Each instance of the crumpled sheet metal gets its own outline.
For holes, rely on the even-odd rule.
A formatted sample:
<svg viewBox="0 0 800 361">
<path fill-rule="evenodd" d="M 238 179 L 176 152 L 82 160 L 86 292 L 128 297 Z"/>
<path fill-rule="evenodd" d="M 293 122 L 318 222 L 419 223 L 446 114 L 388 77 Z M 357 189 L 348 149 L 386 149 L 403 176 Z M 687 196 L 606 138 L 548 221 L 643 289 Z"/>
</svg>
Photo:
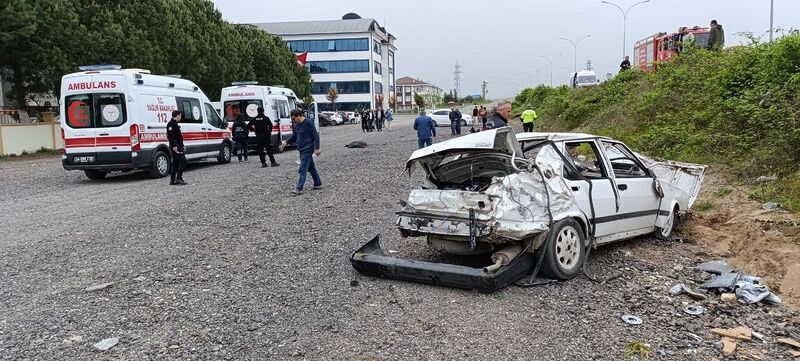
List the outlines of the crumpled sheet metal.
<svg viewBox="0 0 800 361">
<path fill-rule="evenodd" d="M 689 201 L 688 205 L 690 208 L 696 199 L 703 181 L 707 166 L 698 164 L 686 163 L 647 157 L 637 153 L 635 153 L 645 165 L 645 166 L 653 171 L 658 179 L 671 184 L 689 195 Z"/>
<path fill-rule="evenodd" d="M 720 275 L 729 273 L 733 272 L 734 269 L 724 261 L 708 261 L 695 266 L 695 268 L 709 273 Z"/>
</svg>

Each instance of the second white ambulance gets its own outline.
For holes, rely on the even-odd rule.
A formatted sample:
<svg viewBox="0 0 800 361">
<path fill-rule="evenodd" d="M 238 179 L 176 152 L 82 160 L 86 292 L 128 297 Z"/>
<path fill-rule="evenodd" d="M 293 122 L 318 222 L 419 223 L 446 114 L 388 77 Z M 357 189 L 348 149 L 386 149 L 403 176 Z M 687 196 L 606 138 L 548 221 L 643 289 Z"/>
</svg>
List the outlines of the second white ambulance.
<svg viewBox="0 0 800 361">
<path fill-rule="evenodd" d="M 232 146 L 230 131 L 205 94 L 191 81 L 173 76 L 152 75 L 149 71 L 140 69 L 121 69 L 119 65 L 81 66 L 81 72 L 66 75 L 62 78 L 61 93 L 62 135 L 66 149 L 62 157 L 63 167 L 68 170 L 83 170 L 89 179 L 102 179 L 111 171 L 130 171 L 143 168 L 153 177 L 162 177 L 169 174 L 171 159 L 166 133 L 166 123 L 170 120 L 172 111 L 180 109 L 183 113 L 181 127 L 188 161 L 214 158 L 220 163 L 227 163 L 231 160 Z"/>
</svg>

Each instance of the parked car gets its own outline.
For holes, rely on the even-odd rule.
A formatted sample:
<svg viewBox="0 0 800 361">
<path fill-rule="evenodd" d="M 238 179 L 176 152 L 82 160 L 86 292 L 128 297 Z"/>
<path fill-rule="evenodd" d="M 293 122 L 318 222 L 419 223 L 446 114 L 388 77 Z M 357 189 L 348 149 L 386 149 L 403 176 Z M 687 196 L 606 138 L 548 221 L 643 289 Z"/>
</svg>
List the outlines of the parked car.
<svg viewBox="0 0 800 361">
<path fill-rule="evenodd" d="M 353 124 L 356 123 L 355 112 L 343 111 L 339 113 L 345 123 Z"/>
<path fill-rule="evenodd" d="M 437 127 L 442 126 L 450 126 L 451 122 L 449 116 L 451 112 L 451 109 L 445 109 L 438 109 L 430 111 L 428 114 L 434 121 Z M 473 120 L 471 115 L 462 112 L 462 119 L 461 126 L 473 125 Z"/>
<path fill-rule="evenodd" d="M 415 151 L 406 163 L 407 172 L 422 168 L 425 176 L 421 189 L 413 189 L 399 211 L 396 223 L 402 237 L 425 237 L 432 248 L 446 253 L 492 260 L 479 267 L 409 260 L 384 255 L 377 237 L 355 252 L 351 260 L 354 267 L 363 274 L 492 292 L 529 275 L 535 268 L 548 278 L 564 280 L 577 276 L 592 247 L 648 234 L 663 239 L 670 237 L 680 215 L 690 209 L 700 190 L 706 167 L 702 165 L 657 160 L 639 155 L 620 142 L 609 138 L 586 134 L 558 133 L 523 133 L 516 136 L 510 128 L 505 127 L 455 138 Z"/>
<path fill-rule="evenodd" d="M 333 125 L 340 125 L 344 123 L 344 121 L 340 114 L 336 112 L 326 111 L 321 113 L 325 115 L 336 124 Z"/>
<path fill-rule="evenodd" d="M 323 113 L 326 113 L 324 112 L 320 112 L 319 115 L 319 125 L 323 127 L 332 126 L 334 126 L 338 124 L 327 115 Z"/>
</svg>

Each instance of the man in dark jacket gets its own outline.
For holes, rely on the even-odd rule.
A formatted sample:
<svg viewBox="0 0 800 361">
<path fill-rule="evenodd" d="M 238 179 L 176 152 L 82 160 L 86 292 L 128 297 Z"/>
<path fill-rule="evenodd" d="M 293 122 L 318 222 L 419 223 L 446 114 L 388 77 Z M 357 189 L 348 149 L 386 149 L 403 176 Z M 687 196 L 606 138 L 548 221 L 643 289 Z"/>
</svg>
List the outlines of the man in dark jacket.
<svg viewBox="0 0 800 361">
<path fill-rule="evenodd" d="M 629 56 L 626 55 L 620 65 L 620 72 L 627 70 L 631 68 L 631 64 L 629 60 Z"/>
<path fill-rule="evenodd" d="M 415 119 L 413 128 L 417 131 L 418 143 L 418 148 L 423 148 L 432 145 L 432 137 L 436 137 L 436 125 L 432 118 L 426 115 L 426 111 L 421 111 L 419 116 Z"/>
<path fill-rule="evenodd" d="M 264 113 L 263 107 L 258 107 L 257 110 L 258 114 L 249 122 L 248 127 L 251 130 L 255 132 L 257 143 L 257 148 L 259 152 L 259 157 L 263 168 L 267 167 L 265 156 L 265 150 L 270 160 L 270 165 L 274 167 L 279 165 L 275 160 L 270 140 L 271 140 L 271 136 L 273 127 L 271 120 Z"/>
<path fill-rule="evenodd" d="M 233 139 L 235 144 L 235 151 L 237 155 L 239 162 L 246 161 L 247 161 L 248 157 L 248 147 L 249 129 L 248 125 L 244 120 L 243 116 L 241 114 L 237 116 L 231 127 Z"/>
<path fill-rule="evenodd" d="M 170 169 L 170 185 L 184 185 L 188 184 L 182 178 L 183 171 L 186 163 L 185 150 L 182 134 L 179 124 L 182 118 L 182 111 L 176 110 L 172 112 L 172 118 L 167 124 L 166 128 L 172 160 L 172 166 Z"/>
<path fill-rule="evenodd" d="M 385 119 L 385 113 L 383 109 L 379 108 L 376 112 L 376 128 L 378 132 L 382 131 Z"/>
<path fill-rule="evenodd" d="M 451 122 L 451 135 L 461 135 L 461 125 L 462 115 L 457 107 L 453 107 L 449 115 L 449 118 Z"/>
<path fill-rule="evenodd" d="M 313 190 L 317 190 L 322 188 L 322 183 L 314 162 L 314 156 L 320 156 L 320 140 L 319 135 L 315 126 L 311 121 L 306 121 L 303 110 L 299 109 L 294 109 L 291 113 L 291 119 L 295 125 L 292 137 L 283 143 L 283 147 L 287 144 L 296 144 L 300 157 L 299 176 L 295 190 L 291 192 L 296 195 L 301 195 L 305 182 L 307 173 L 311 173 L 313 181 Z"/>
<path fill-rule="evenodd" d="M 724 31 L 721 25 L 715 20 L 711 20 L 708 40 L 707 47 L 710 50 L 721 50 L 724 46 Z"/>
<path fill-rule="evenodd" d="M 485 123 L 484 128 L 486 130 L 495 129 L 507 126 L 508 121 L 511 117 L 512 109 L 511 103 L 507 101 L 503 101 L 498 104 L 495 109 L 494 113 L 490 119 Z"/>
</svg>

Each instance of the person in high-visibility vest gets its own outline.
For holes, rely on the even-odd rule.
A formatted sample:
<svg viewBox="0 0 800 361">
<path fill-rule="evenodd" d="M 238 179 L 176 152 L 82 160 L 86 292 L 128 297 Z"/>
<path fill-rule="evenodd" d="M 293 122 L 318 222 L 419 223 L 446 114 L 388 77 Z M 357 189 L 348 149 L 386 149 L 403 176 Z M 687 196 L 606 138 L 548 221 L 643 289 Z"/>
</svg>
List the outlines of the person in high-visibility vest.
<svg viewBox="0 0 800 361">
<path fill-rule="evenodd" d="M 523 132 L 534 132 L 534 120 L 538 118 L 538 117 L 535 111 L 529 108 L 523 112 L 521 116 L 523 124 Z"/>
</svg>

